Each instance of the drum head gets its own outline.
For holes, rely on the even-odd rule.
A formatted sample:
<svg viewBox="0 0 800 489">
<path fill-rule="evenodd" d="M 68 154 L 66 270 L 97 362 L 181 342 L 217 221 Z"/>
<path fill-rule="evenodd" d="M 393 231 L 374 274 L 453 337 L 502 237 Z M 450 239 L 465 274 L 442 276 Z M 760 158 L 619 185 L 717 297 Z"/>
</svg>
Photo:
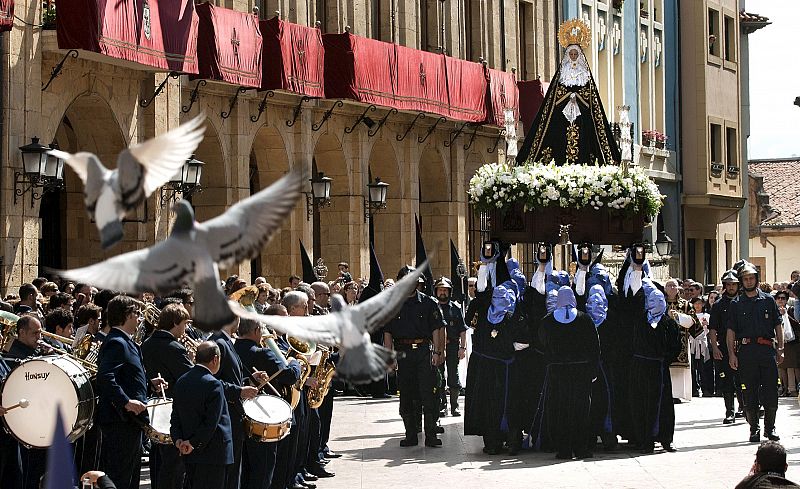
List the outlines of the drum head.
<svg viewBox="0 0 800 489">
<path fill-rule="evenodd" d="M 169 435 L 170 431 L 171 423 L 170 423 L 172 411 L 173 401 L 170 399 L 165 400 L 161 398 L 153 398 L 148 400 L 147 409 L 150 421 L 150 425 L 158 432 L 164 434 Z"/>
<path fill-rule="evenodd" d="M 270 395 L 260 395 L 252 399 L 243 402 L 244 411 L 246 416 L 258 422 L 271 424 L 284 422 L 292 417 L 292 410 L 289 404 L 281 398 Z"/>
<path fill-rule="evenodd" d="M 21 442 L 31 447 L 44 448 L 50 446 L 56 422 L 56 409 L 60 407 L 65 433 L 70 434 L 75 426 L 78 418 L 78 392 L 70 374 L 80 374 L 72 371 L 77 366 L 71 362 L 59 362 L 60 358 L 43 358 L 26 361 L 10 373 L 3 386 L 0 402 L 5 408 L 19 403 L 21 399 L 26 399 L 30 402 L 27 408 L 16 408 L 4 415 L 4 421 L 10 432 Z"/>
</svg>

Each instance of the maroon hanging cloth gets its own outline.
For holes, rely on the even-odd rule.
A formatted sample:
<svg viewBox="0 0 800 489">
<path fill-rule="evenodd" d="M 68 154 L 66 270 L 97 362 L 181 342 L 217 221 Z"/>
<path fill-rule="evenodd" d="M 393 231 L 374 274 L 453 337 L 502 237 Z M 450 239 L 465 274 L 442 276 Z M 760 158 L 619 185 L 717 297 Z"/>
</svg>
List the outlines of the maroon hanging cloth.
<svg viewBox="0 0 800 489">
<path fill-rule="evenodd" d="M 13 26 L 14 16 L 14 0 L 0 0 L 0 32 L 6 32 L 12 30 Z"/>
<path fill-rule="evenodd" d="M 487 123 L 499 126 L 504 126 L 505 118 L 505 110 L 510 108 L 514 110 L 514 117 L 516 121 L 519 117 L 520 111 L 520 95 L 515 74 L 493 69 L 487 69 L 489 92 L 490 109 L 487 120 Z"/>
<path fill-rule="evenodd" d="M 199 78 L 221 81 L 245 87 L 259 88 L 261 84 L 262 70 L 262 38 L 258 25 L 258 20 L 255 15 L 215 6 L 209 3 L 203 3 L 196 6 L 200 22 L 198 37 Z"/>
<path fill-rule="evenodd" d="M 163 71 L 174 71 L 184 73 L 198 73 L 197 52 L 198 17 L 192 0 L 172 0 L 168 1 L 146 0 L 58 0 L 57 38 L 59 49 L 79 49 L 98 53 L 118 59 L 137 63 Z"/>
<path fill-rule="evenodd" d="M 535 118 L 544 99 L 544 94 L 546 93 L 549 83 L 538 80 L 520 81 L 517 84 L 519 91 L 519 110 L 525 133 L 527 134 Z"/>
<path fill-rule="evenodd" d="M 261 31 L 264 38 L 263 52 L 264 56 L 262 84 L 261 90 L 285 90 L 311 97 L 320 98 L 324 97 L 324 71 L 325 53 L 320 29 L 286 22 L 275 17 L 260 22 Z"/>
</svg>

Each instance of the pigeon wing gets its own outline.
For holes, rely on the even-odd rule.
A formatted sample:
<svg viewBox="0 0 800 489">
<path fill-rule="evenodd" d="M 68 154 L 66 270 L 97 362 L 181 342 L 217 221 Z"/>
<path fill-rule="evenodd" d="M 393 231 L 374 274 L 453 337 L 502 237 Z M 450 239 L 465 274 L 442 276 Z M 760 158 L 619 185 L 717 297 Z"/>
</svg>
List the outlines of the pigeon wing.
<svg viewBox="0 0 800 489">
<path fill-rule="evenodd" d="M 343 317 L 339 314 L 334 313 L 320 316 L 288 316 L 264 315 L 245 310 L 238 302 L 228 301 L 231 308 L 236 315 L 242 318 L 254 320 L 274 330 L 302 340 L 332 345 L 338 345 L 341 341 L 341 333 Z"/>
<path fill-rule="evenodd" d="M 254 259 L 261 251 L 281 224 L 290 214 L 300 196 L 304 177 L 302 170 L 295 169 L 270 186 L 237 203 L 221 215 L 196 226 L 199 238 L 203 233 L 209 253 L 221 268 L 228 268 L 242 261 Z"/>
<path fill-rule="evenodd" d="M 366 331 L 372 333 L 381 327 L 397 315 L 403 304 L 418 284 L 418 279 L 423 273 L 428 262 L 425 261 L 412 272 L 405 276 L 392 287 L 385 289 L 370 299 L 353 307 L 352 311 L 353 317 L 364 317 L 363 327 Z"/>
<path fill-rule="evenodd" d="M 47 152 L 51 155 L 61 159 L 72 169 L 85 185 L 87 180 L 87 171 L 88 159 L 84 154 L 74 155 L 67 152 L 55 149 L 52 149 Z"/>
<path fill-rule="evenodd" d="M 202 114 L 168 132 L 124 150 L 118 155 L 117 168 L 119 175 L 120 200 L 126 212 L 134 209 L 158 188 L 167 182 L 181 169 L 184 164 L 195 152 L 202 139 L 205 128 L 202 125 L 206 115 Z"/>
<path fill-rule="evenodd" d="M 89 283 L 102 289 L 118 290 L 125 293 L 166 292 L 180 287 L 191 280 L 195 265 L 190 249 L 185 249 L 178 240 L 169 239 L 152 247 L 119 255 L 97 264 L 82 268 L 60 271 L 53 271 L 54 274 L 76 282 Z"/>
</svg>

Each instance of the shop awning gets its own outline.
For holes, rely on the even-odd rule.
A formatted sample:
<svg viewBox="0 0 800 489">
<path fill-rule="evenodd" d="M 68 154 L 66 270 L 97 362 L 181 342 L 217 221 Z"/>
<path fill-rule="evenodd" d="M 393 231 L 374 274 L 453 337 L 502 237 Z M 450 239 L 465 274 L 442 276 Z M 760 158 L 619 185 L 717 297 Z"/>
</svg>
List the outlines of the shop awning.
<svg viewBox="0 0 800 489">
<path fill-rule="evenodd" d="M 276 17 L 259 23 L 264 37 L 263 52 L 263 74 L 261 88 L 265 90 L 285 90 L 312 97 L 324 98 L 324 50 L 321 31 L 316 28 L 304 26 L 283 21 Z"/>
<path fill-rule="evenodd" d="M 13 26 L 14 16 L 14 0 L 0 0 L 0 32 L 6 32 L 12 30 Z"/>
<path fill-rule="evenodd" d="M 209 3 L 204 3 L 196 6 L 199 22 L 198 40 L 197 44 L 199 77 L 205 79 L 222 81 L 240 86 L 256 88 L 261 87 L 262 69 L 262 38 L 258 25 L 258 20 L 255 15 L 215 6 Z"/>
<path fill-rule="evenodd" d="M 399 110 L 422 111 L 464 121 L 482 122 L 486 117 L 485 98 L 486 88 L 485 79 L 481 72 L 482 68 L 479 64 L 453 59 L 440 54 L 426 52 L 350 34 L 323 34 L 325 49 L 325 97 L 330 98 L 347 98 L 361 102 L 395 108 Z"/>
<path fill-rule="evenodd" d="M 508 73 L 503 71 L 492 69 L 487 69 L 487 73 L 489 82 L 489 99 L 490 103 L 487 123 L 499 126 L 504 126 L 505 116 L 505 109 L 513 109 L 515 120 L 519 119 L 519 90 L 517 86 L 516 76 L 512 73 Z"/>
<path fill-rule="evenodd" d="M 525 133 L 527 134 L 537 114 L 542 103 L 549 84 L 540 80 L 532 80 L 530 81 L 519 81 L 517 84 L 519 91 L 519 107 L 520 117 L 523 123 Z"/>
<path fill-rule="evenodd" d="M 197 52 L 198 19 L 193 0 L 59 0 L 57 30 L 58 45 L 60 49 L 78 49 L 100 54 L 160 71 L 174 71 L 184 73 L 198 73 Z"/>
</svg>

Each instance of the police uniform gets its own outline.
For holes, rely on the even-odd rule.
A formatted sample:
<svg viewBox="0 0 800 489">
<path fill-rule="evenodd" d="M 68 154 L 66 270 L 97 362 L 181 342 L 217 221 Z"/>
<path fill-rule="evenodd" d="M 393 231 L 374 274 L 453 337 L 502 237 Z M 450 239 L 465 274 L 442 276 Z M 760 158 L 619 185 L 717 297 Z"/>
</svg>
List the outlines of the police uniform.
<svg viewBox="0 0 800 489">
<path fill-rule="evenodd" d="M 715 302 L 711 309 L 709 321 L 709 329 L 716 331 L 718 347 L 722 354 L 722 360 L 715 360 L 715 364 L 717 376 L 717 386 L 724 399 L 726 413 L 723 423 L 730 424 L 735 421 L 734 402 L 734 392 L 739 398 L 739 406 L 743 405 L 738 377 L 738 372 L 730 367 L 728 347 L 726 339 L 732 301 L 737 296 L 731 297 L 723 293 L 720 298 Z"/>
<path fill-rule="evenodd" d="M 402 446 L 416 445 L 417 441 L 417 432 L 414 411 L 414 400 L 420 400 L 423 406 L 426 443 L 436 441 L 436 424 L 438 417 L 438 401 L 436 395 L 436 368 L 431 363 L 431 341 L 436 332 L 445 326 L 439 306 L 435 300 L 417 290 L 414 295 L 407 298 L 396 318 L 387 324 L 384 331 L 391 335 L 395 350 L 398 352 L 398 387 L 400 394 L 400 413 L 405 425 L 406 437 Z"/>
<path fill-rule="evenodd" d="M 743 293 L 731 301 L 728 323 L 728 328 L 735 334 L 735 338 L 740 344 L 738 355 L 738 371 L 741 382 L 747 418 L 751 428 L 751 442 L 760 440 L 758 409 L 759 401 L 763 404 L 765 412 L 764 417 L 765 435 L 773 438 L 775 418 L 778 404 L 777 388 L 778 374 L 776 359 L 776 350 L 774 344 L 776 328 L 781 326 L 781 319 L 776 302 L 771 296 L 756 288 L 757 295 L 752 298 Z"/>
<path fill-rule="evenodd" d="M 463 312 L 461 307 L 457 302 L 450 301 L 446 304 L 439 304 L 441 309 L 443 318 L 446 324 L 446 350 L 445 365 L 440 367 L 443 373 L 446 365 L 447 381 L 447 386 L 450 391 L 450 396 L 451 412 L 453 416 L 461 416 L 458 412 L 458 398 L 462 387 L 460 381 L 458 372 L 459 362 L 459 353 L 462 347 L 461 342 L 461 335 L 468 329 L 465 322 Z M 443 388 L 441 391 L 442 402 L 446 407 L 445 393 Z"/>
</svg>

